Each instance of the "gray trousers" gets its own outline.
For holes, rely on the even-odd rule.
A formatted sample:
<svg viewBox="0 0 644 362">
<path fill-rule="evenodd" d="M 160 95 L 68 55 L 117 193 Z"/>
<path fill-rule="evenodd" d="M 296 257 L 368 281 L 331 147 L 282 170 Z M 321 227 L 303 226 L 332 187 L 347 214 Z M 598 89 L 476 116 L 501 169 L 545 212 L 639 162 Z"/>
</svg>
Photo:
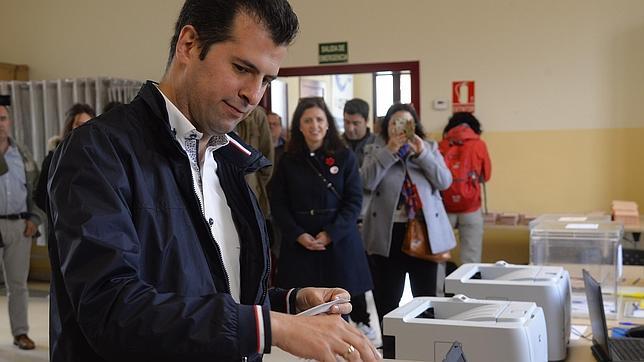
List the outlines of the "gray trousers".
<svg viewBox="0 0 644 362">
<path fill-rule="evenodd" d="M 10 325 L 13 336 L 27 334 L 29 329 L 27 313 L 28 309 L 28 296 L 27 281 L 29 270 L 31 246 L 32 239 L 24 236 L 25 224 L 25 220 L 12 220 L 0 219 L 0 228 L 5 246 L 0 249 L 0 259 L 3 265 L 5 283 L 7 288 L 8 307 L 10 320 Z"/>
<path fill-rule="evenodd" d="M 461 263 L 481 263 L 483 232 L 484 223 L 483 216 L 480 209 L 476 210 L 476 211 L 468 213 L 448 213 L 448 217 L 452 227 L 458 229 L 460 245 L 460 255 Z"/>
</svg>

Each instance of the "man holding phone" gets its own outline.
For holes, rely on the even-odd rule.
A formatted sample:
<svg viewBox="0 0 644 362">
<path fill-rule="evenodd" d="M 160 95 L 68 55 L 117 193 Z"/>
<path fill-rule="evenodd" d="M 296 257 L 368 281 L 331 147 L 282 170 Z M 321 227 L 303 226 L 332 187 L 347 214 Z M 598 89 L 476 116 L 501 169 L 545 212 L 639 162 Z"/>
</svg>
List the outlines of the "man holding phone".
<svg viewBox="0 0 644 362">
<path fill-rule="evenodd" d="M 257 106 L 268 85 L 275 78 L 298 29 L 298 19 L 286 0 L 186 0 L 178 18 L 171 44 L 168 65 L 160 83 L 148 82 L 130 104 L 121 106 L 78 128 L 59 146 L 52 160 L 49 182 L 51 235 L 49 241 L 52 272 L 50 351 L 52 361 L 207 361 L 230 360 L 257 361 L 274 346 L 300 357 L 331 361 L 339 355 L 350 361 L 374 361 L 379 357 L 367 339 L 338 316 L 351 311 L 349 302 L 332 306 L 330 314 L 308 317 L 289 315 L 332 300 L 350 297 L 346 291 L 336 288 L 268 289 L 269 253 L 267 230 L 258 203 L 243 176 L 269 165 L 268 161 L 232 132 L 238 122 Z"/>
</svg>

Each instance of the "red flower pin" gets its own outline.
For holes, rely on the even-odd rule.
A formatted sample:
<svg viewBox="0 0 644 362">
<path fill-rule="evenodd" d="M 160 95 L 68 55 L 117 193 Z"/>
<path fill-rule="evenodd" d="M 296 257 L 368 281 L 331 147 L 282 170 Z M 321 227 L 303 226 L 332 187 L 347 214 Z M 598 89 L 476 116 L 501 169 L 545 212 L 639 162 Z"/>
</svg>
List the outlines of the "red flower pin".
<svg viewBox="0 0 644 362">
<path fill-rule="evenodd" d="M 325 164 L 330 167 L 331 165 L 332 167 L 335 163 L 335 159 L 332 157 L 330 156 L 325 158 Z"/>
</svg>

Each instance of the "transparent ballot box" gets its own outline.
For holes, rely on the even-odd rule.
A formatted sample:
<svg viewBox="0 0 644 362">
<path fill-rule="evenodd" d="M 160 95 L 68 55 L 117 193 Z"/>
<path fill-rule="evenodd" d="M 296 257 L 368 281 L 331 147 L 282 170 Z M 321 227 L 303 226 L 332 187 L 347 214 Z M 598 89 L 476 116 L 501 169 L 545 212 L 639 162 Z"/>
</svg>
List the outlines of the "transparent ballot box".
<svg viewBox="0 0 644 362">
<path fill-rule="evenodd" d="M 529 223 L 529 228 L 531 229 L 541 223 L 551 222 L 568 223 L 608 223 L 612 222 L 611 215 L 607 214 L 591 213 L 592 214 L 576 213 L 553 213 L 549 214 L 544 214 L 540 215 Z"/>
<path fill-rule="evenodd" d="M 574 301 L 576 295 L 585 299 L 582 269 L 588 270 L 594 278 L 600 282 L 603 293 L 608 294 L 604 299 L 613 305 L 613 309 L 617 311 L 617 288 L 622 269 L 621 250 L 621 240 L 623 233 L 623 224 L 613 222 L 573 222 L 567 223 L 550 221 L 543 221 L 531 228 L 530 233 L 530 263 L 536 265 L 545 265 L 562 266 L 569 272 Z"/>
</svg>

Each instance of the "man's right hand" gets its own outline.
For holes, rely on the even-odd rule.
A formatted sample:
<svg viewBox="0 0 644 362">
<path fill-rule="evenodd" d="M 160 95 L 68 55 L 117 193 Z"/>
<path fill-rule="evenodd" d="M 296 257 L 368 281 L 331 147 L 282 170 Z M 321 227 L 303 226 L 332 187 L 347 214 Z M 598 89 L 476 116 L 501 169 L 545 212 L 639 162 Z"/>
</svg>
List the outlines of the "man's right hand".
<svg viewBox="0 0 644 362">
<path fill-rule="evenodd" d="M 289 353 L 299 357 L 331 362 L 335 362 L 338 355 L 348 361 L 376 361 L 382 358 L 367 337 L 336 314 L 311 316 L 295 316 L 271 311 L 272 344 Z"/>
</svg>

